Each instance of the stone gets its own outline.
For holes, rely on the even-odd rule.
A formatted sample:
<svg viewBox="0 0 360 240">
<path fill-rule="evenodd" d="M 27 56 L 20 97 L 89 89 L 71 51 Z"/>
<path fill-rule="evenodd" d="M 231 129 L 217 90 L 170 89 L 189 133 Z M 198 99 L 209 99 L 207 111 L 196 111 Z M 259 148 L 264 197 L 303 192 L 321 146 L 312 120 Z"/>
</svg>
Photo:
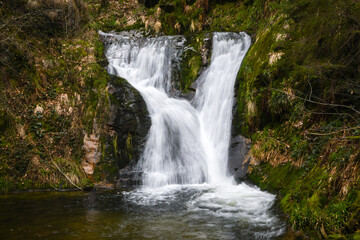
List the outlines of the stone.
<svg viewBox="0 0 360 240">
<path fill-rule="evenodd" d="M 105 162 L 115 162 L 119 171 L 119 178 L 117 186 L 130 185 L 140 182 L 134 178 L 137 178 L 138 174 L 134 174 L 136 164 L 140 157 L 145 145 L 148 132 L 151 125 L 151 121 L 148 113 L 146 104 L 139 92 L 123 79 L 111 75 L 111 80 L 108 87 L 109 95 L 112 95 L 110 105 L 108 125 L 108 129 L 106 135 L 106 147 Z"/>
<path fill-rule="evenodd" d="M 86 174 L 91 175 L 93 174 L 96 164 L 100 161 L 100 157 L 101 155 L 99 149 L 99 137 L 95 134 L 94 133 L 89 135 L 85 133 L 83 148 L 85 152 L 84 160 L 82 162 L 82 166 Z"/>
<path fill-rule="evenodd" d="M 23 126 L 19 124 L 16 126 L 16 127 L 18 135 L 22 138 L 26 137 L 25 136 L 25 130 L 24 126 Z"/>
<path fill-rule="evenodd" d="M 231 143 L 229 147 L 228 169 L 228 170 L 231 175 L 236 179 L 244 179 L 246 175 L 249 162 L 248 160 L 250 148 L 250 140 L 240 135 L 239 135 L 237 136 L 236 136 L 231 139 Z"/>
<path fill-rule="evenodd" d="M 44 110 L 45 109 L 41 106 L 39 105 L 38 104 L 34 110 L 34 114 L 36 115 L 39 114 L 43 114 Z"/>
<path fill-rule="evenodd" d="M 94 166 L 87 162 L 83 161 L 82 162 L 81 164 L 86 174 L 91 175 L 94 173 Z"/>
<path fill-rule="evenodd" d="M 58 17 L 58 13 L 55 11 L 48 11 L 46 14 L 49 18 L 51 21 L 52 22 L 54 22 L 57 17 Z"/>
<path fill-rule="evenodd" d="M 34 10 L 39 8 L 40 6 L 39 2 L 36 0 L 29 0 L 26 5 L 26 8 L 30 10 Z"/>
<path fill-rule="evenodd" d="M 86 134 L 85 133 L 83 148 L 85 152 L 85 158 L 86 162 L 96 165 L 100 160 L 99 145 L 99 137 L 98 137 L 94 134 L 90 134 L 90 136 L 89 136 Z"/>
<path fill-rule="evenodd" d="M 32 158 L 31 163 L 32 165 L 36 166 L 40 166 L 40 157 L 37 155 L 36 155 Z"/>
</svg>

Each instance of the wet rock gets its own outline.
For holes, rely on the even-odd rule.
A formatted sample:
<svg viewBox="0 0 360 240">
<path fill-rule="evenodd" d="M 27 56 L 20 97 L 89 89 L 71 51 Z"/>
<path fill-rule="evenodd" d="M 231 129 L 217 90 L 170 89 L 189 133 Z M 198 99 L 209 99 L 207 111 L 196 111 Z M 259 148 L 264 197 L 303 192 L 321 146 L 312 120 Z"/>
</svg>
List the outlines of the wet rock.
<svg viewBox="0 0 360 240">
<path fill-rule="evenodd" d="M 247 160 L 248 155 L 250 148 L 250 140 L 240 135 L 239 135 L 232 138 L 229 150 L 228 169 L 231 175 L 233 175 L 235 179 L 244 179 L 246 174 L 249 163 Z"/>
<path fill-rule="evenodd" d="M 142 173 L 141 171 L 137 171 L 131 166 L 128 167 L 123 169 L 122 168 L 119 172 L 119 178 L 117 182 L 116 183 L 116 188 L 127 187 L 133 186 L 136 185 L 140 185 L 142 181 Z"/>
<path fill-rule="evenodd" d="M 107 189 L 112 189 L 114 188 L 114 184 L 106 182 L 107 181 L 99 181 L 101 182 L 94 183 L 94 185 L 96 188 Z"/>
<path fill-rule="evenodd" d="M 208 66 L 210 63 L 211 58 L 212 42 L 212 37 L 208 35 L 204 40 L 200 50 L 201 51 L 202 63 L 204 66 Z"/>
<path fill-rule="evenodd" d="M 108 91 L 111 96 L 110 110 L 110 114 L 108 122 L 108 132 L 106 142 L 106 157 L 108 162 L 114 159 L 119 170 L 119 176 L 118 185 L 120 186 L 136 184 L 138 181 L 133 173 L 138 160 L 140 157 L 143 150 L 148 132 L 150 128 L 151 122 L 147 109 L 146 104 L 138 91 L 134 88 L 125 80 L 119 77 L 111 76 L 111 81 L 108 87 Z"/>
</svg>

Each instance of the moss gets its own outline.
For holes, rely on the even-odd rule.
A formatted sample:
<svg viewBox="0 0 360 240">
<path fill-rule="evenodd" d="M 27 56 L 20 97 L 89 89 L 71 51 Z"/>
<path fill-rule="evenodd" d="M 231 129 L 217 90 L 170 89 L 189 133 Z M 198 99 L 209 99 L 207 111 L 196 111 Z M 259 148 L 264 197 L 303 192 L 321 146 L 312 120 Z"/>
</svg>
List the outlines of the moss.
<svg viewBox="0 0 360 240">
<path fill-rule="evenodd" d="M 130 133 L 129 132 L 126 140 L 126 150 L 128 154 L 129 159 L 133 159 L 134 150 L 132 138 L 132 134 Z"/>
<path fill-rule="evenodd" d="M 320 199 L 317 193 L 316 192 L 307 200 L 307 204 L 310 209 L 316 209 L 320 207 Z"/>
<path fill-rule="evenodd" d="M 181 68 L 180 79 L 180 83 L 181 89 L 183 93 L 189 92 L 191 84 L 198 78 L 200 70 L 202 64 L 201 62 L 201 58 L 200 54 L 196 51 L 188 49 L 185 53 L 185 54 Z"/>
<path fill-rule="evenodd" d="M 316 232 L 323 234 L 325 232 L 326 235 L 341 236 L 345 228 L 355 230 L 358 226 L 355 219 L 358 219 L 359 207 L 355 204 L 357 197 L 357 193 L 352 193 L 346 201 L 336 197 L 331 199 L 328 198 L 328 175 L 326 169 L 319 166 L 316 166 L 309 172 L 293 167 L 290 163 L 274 167 L 269 164 L 262 163 L 259 167 L 255 168 L 249 176 L 252 180 L 262 188 L 271 191 L 280 193 L 280 206 L 283 211 L 290 216 L 289 220 L 293 228 Z"/>
<path fill-rule="evenodd" d="M 237 99 L 238 105 L 234 119 L 235 134 L 241 133 L 253 138 L 253 152 L 255 157 L 268 163 L 262 163 L 251 172 L 250 177 L 263 188 L 280 193 L 280 206 L 289 216 L 289 221 L 294 228 L 314 232 L 319 236 L 327 238 L 347 238 L 359 228 L 355 220 L 358 216 L 357 195 L 358 182 L 354 180 L 359 173 L 355 170 L 347 173 L 352 182 L 347 187 L 348 181 L 341 177 L 345 170 L 351 168 L 356 152 L 357 142 L 340 141 L 341 134 L 326 134 L 357 125 L 352 112 L 345 108 L 337 107 L 332 108 L 313 103 L 319 101 L 330 103 L 346 103 L 355 106 L 356 104 L 350 95 L 346 96 L 345 89 L 339 85 L 352 85 L 359 72 L 354 65 L 354 56 L 345 49 L 358 49 L 358 45 L 344 45 L 344 51 L 339 49 L 338 43 L 347 41 L 354 42 L 352 35 L 360 28 L 348 25 L 349 18 L 344 15 L 337 16 L 339 8 L 351 13 L 353 7 L 358 10 L 353 1 L 336 2 L 332 1 L 314 1 L 303 0 L 295 2 L 282 1 L 269 5 L 269 12 L 260 14 L 260 24 L 256 27 L 257 33 L 252 45 L 242 65 L 237 78 Z M 274 62 L 270 57 L 275 53 L 282 53 L 281 58 Z M 345 135 L 352 135 L 351 139 L 356 139 L 357 133 L 348 131 Z M 246 5 L 254 10 L 259 6 L 254 0 L 253 4 Z M 346 70 L 355 74 L 336 75 Z M 351 190 L 347 198 L 345 188 Z M 314 131 L 314 135 L 308 133 Z M 340 190 L 345 192 L 340 194 Z"/>
<path fill-rule="evenodd" d="M 359 219 L 360 215 L 360 191 L 358 190 L 353 189 L 349 194 L 347 198 L 347 202 L 349 203 L 350 207 L 349 206 L 350 217 L 349 217 L 347 222 L 346 223 L 346 228 L 351 231 L 355 231 L 360 227 L 358 219 Z"/>
<path fill-rule="evenodd" d="M 318 185 L 322 182 L 320 175 L 320 179 L 314 175 L 311 176 L 313 182 L 308 185 L 306 180 L 297 180 L 295 185 L 290 183 L 290 188 L 284 198 L 281 199 L 280 205 L 284 211 L 291 216 L 290 221 L 293 227 L 297 229 L 304 229 L 327 232 L 340 232 L 344 227 L 345 220 L 348 213 L 347 208 L 347 204 L 337 200 L 329 204 L 321 189 L 323 188 Z"/>
<path fill-rule="evenodd" d="M 338 234 L 332 234 L 334 235 L 330 235 L 329 234 L 328 239 L 335 239 L 346 240 L 347 239 L 344 235 Z"/>
<path fill-rule="evenodd" d="M 261 167 L 250 174 L 249 177 L 252 180 L 257 184 L 264 189 L 271 191 L 281 191 L 279 192 L 285 194 L 292 185 L 296 185 L 298 179 L 303 173 L 294 167 L 289 163 L 274 168 L 269 164 L 262 163 Z"/>
<path fill-rule="evenodd" d="M 360 231 L 357 231 L 353 236 L 353 240 L 360 240 Z"/>
</svg>

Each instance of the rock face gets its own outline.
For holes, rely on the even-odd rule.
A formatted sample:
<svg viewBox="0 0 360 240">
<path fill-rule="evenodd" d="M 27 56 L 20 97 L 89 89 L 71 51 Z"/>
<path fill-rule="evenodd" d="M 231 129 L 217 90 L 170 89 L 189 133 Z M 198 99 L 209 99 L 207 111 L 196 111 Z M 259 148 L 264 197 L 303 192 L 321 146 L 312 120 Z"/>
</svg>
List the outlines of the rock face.
<svg viewBox="0 0 360 240">
<path fill-rule="evenodd" d="M 85 152 L 85 158 L 83 162 L 82 160 L 82 166 L 86 174 L 92 175 L 94 172 L 95 165 L 100 161 L 99 142 L 99 137 L 94 134 L 90 134 L 88 137 L 87 133 L 84 138 L 84 143 L 83 148 Z"/>
<path fill-rule="evenodd" d="M 250 140 L 243 137 L 243 136 L 239 135 L 232 138 L 229 150 L 228 169 L 231 175 L 233 175 L 236 180 L 243 179 L 244 179 L 247 171 L 248 165 L 249 164 L 247 160 L 248 155 L 250 148 Z"/>
<path fill-rule="evenodd" d="M 140 180 L 139 174 L 135 173 L 135 167 L 141 155 L 151 123 L 147 110 L 146 104 L 139 92 L 123 79 L 113 76 L 112 79 L 108 86 L 108 90 L 110 97 L 110 115 L 108 123 L 109 128 L 106 143 L 106 158 L 115 159 L 117 168 L 119 169 L 119 179 L 117 183 L 117 187 L 126 186 L 137 184 Z"/>
</svg>

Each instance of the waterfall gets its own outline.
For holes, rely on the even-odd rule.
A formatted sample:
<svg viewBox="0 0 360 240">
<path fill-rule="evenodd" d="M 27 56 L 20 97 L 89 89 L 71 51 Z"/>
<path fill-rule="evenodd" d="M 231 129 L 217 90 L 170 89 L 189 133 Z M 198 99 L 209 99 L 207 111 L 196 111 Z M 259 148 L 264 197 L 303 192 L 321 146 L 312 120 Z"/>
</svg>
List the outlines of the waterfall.
<svg viewBox="0 0 360 240">
<path fill-rule="evenodd" d="M 229 239 L 258 239 L 271 239 L 284 233 L 285 226 L 272 212 L 271 208 L 276 196 L 244 183 L 236 184 L 227 171 L 228 152 L 231 134 L 232 111 L 234 86 L 238 70 L 251 42 L 250 37 L 244 33 L 213 33 L 212 57 L 210 65 L 200 76 L 197 80 L 196 94 L 191 102 L 172 96 L 171 91 L 172 65 L 176 63 L 186 47 L 184 38 L 178 36 L 151 38 L 133 38 L 127 35 L 102 34 L 110 38 L 110 44 L 107 48 L 106 55 L 109 61 L 108 72 L 124 78 L 140 92 L 146 103 L 152 122 L 143 154 L 137 166 L 143 173 L 143 186 L 125 194 L 127 200 L 140 206 L 153 207 L 157 209 L 185 209 L 185 215 L 195 218 L 218 219 L 221 223 L 226 222 L 226 226 L 242 226 L 243 230 L 238 233 L 240 237 L 230 236 Z"/>
<path fill-rule="evenodd" d="M 198 80 L 199 86 L 196 93 L 194 101 L 198 113 L 198 117 L 200 124 L 202 142 L 206 153 L 206 161 L 208 168 L 208 182 L 211 184 L 221 184 L 230 183 L 231 179 L 227 174 L 227 168 L 228 152 L 231 132 L 232 114 L 232 110 L 234 94 L 234 88 L 236 77 L 243 59 L 251 44 L 251 40 L 249 36 L 244 33 L 237 34 L 233 33 L 215 33 L 213 39 L 213 48 L 211 63 L 208 69 L 202 74 Z"/>
<path fill-rule="evenodd" d="M 138 166 L 143 172 L 143 185 L 150 187 L 155 187 L 173 184 L 198 184 L 202 183 L 219 184 L 232 183 L 232 178 L 227 173 L 227 162 L 232 116 L 233 94 L 236 77 L 242 61 L 251 43 L 250 37 L 244 33 L 214 33 L 211 64 L 198 79 L 198 88 L 194 99 L 191 103 L 186 100 L 172 97 L 170 93 L 171 85 L 171 65 L 174 58 L 177 54 L 175 46 L 183 47 L 185 41 L 180 37 L 174 37 L 144 38 L 136 39 L 126 36 L 116 36 L 117 40 L 109 46 L 106 53 L 109 63 L 108 72 L 124 78 L 140 92 L 146 102 L 150 115 L 152 123 L 142 157 L 139 161 Z"/>
</svg>

